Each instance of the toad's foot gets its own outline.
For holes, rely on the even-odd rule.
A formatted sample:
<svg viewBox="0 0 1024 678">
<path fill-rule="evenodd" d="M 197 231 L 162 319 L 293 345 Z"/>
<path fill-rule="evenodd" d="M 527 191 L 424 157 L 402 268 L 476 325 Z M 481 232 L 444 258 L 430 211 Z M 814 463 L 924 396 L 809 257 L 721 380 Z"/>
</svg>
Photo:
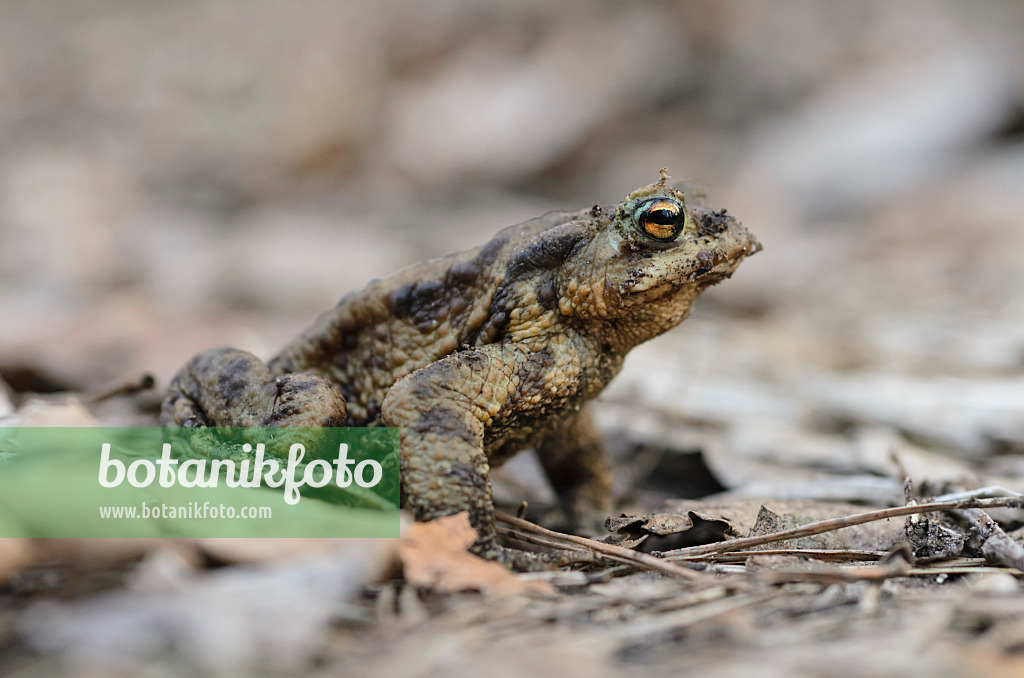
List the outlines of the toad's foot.
<svg viewBox="0 0 1024 678">
<path fill-rule="evenodd" d="M 275 377 L 261 360 L 250 353 L 230 348 L 219 348 L 205 351 L 192 358 L 173 379 L 162 407 L 161 425 L 187 427 L 210 426 L 240 427 L 255 426 L 328 427 L 345 425 L 347 417 L 344 398 L 335 386 L 319 376 L 308 373 L 287 374 Z"/>
</svg>

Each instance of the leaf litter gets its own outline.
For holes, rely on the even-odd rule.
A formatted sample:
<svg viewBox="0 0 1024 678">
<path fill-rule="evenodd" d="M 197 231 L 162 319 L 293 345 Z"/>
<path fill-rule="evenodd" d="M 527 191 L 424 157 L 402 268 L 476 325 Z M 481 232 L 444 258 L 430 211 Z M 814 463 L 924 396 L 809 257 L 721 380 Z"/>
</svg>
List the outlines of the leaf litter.
<svg viewBox="0 0 1024 678">
<path fill-rule="evenodd" d="M 880 652 L 861 655 L 852 665 L 865 671 L 904 661 L 893 640 L 969 648 L 977 665 L 1012 666 L 1012 655 L 1024 647 L 1021 543 L 1018 532 L 1024 498 L 1001 487 L 949 487 L 939 497 L 920 496 L 904 477 L 905 505 L 879 509 L 827 501 L 730 498 L 728 493 L 704 500 L 667 499 L 661 511 L 610 516 L 602 541 L 559 533 L 505 513 L 498 515 L 503 534 L 515 544 L 541 550 L 573 552 L 589 563 L 551 572 L 516 574 L 467 552 L 474 534 L 465 514 L 404 527 L 400 540 L 234 539 L 0 540 L 0 643 L 4 671 L 29 667 L 59 675 L 70 666 L 129 674 L 155 661 L 177 670 L 212 674 L 362 671 L 394 666 L 411 676 L 528 656 L 539 666 L 593 665 L 595 676 L 638 661 L 661 666 L 675 649 L 711 672 L 754 667 L 752 647 L 779 665 L 825 670 L 798 649 L 811 642 L 834 653 L 872 645 Z M 38 422 L 82 422 L 89 412 L 78 401 L 29 403 L 12 416 Z M 942 663 L 930 655 L 915 667 L 939 675 L 962 675 L 960 662 Z M 714 657 L 713 647 L 732 648 L 728 663 Z M 457 658 L 437 654 L 445 646 L 457 649 Z"/>
</svg>

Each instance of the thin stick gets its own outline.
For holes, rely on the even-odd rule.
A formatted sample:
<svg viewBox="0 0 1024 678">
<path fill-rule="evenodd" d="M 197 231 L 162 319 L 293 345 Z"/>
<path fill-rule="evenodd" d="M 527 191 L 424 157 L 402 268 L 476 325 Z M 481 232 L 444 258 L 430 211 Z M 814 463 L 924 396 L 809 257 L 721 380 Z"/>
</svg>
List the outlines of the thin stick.
<svg viewBox="0 0 1024 678">
<path fill-rule="evenodd" d="M 788 556 L 803 557 L 819 561 L 838 562 L 867 562 L 881 560 L 887 556 L 888 552 L 882 551 L 833 550 L 823 549 L 767 549 L 763 550 L 740 551 L 718 554 L 710 554 L 706 559 L 712 562 L 741 562 L 752 556 Z"/>
<path fill-rule="evenodd" d="M 121 380 L 121 381 L 91 393 L 85 394 L 83 399 L 87 402 L 96 403 L 101 402 L 116 397 L 131 395 L 146 390 L 152 389 L 155 384 L 155 379 L 151 374 L 143 373 L 143 374 Z"/>
<path fill-rule="evenodd" d="M 1024 571 L 1024 546 L 1019 542 L 1009 537 L 999 525 L 986 512 L 976 509 L 952 511 L 955 515 L 968 522 L 975 531 L 981 542 L 980 550 L 983 556 L 991 562 L 995 562 L 1020 571 Z"/>
<path fill-rule="evenodd" d="M 674 564 L 644 553 L 582 537 L 552 531 L 522 519 L 497 511 L 494 516 L 502 522 L 519 529 L 583 546 L 610 559 L 635 565 L 643 568 L 655 570 L 695 582 L 705 583 L 709 580 L 709 576 Z"/>
<path fill-rule="evenodd" d="M 894 577 L 905 576 L 910 569 L 909 563 L 901 559 L 896 559 L 890 562 L 864 566 L 844 567 L 831 566 L 819 569 L 778 569 L 757 571 L 756 576 L 760 582 L 772 584 L 791 583 L 796 582 L 831 583 L 867 581 L 878 582 Z"/>
<path fill-rule="evenodd" d="M 545 548 L 593 554 L 593 552 L 580 545 L 568 543 L 561 540 L 549 538 L 538 534 L 534 534 L 520 531 L 510 527 L 499 527 L 498 530 L 502 536 L 517 540 L 536 546 L 540 546 Z"/>
<path fill-rule="evenodd" d="M 810 523 L 800 527 L 759 536 L 740 538 L 727 541 L 667 551 L 662 554 L 663 558 L 674 560 L 689 560 L 712 554 L 730 552 L 749 548 L 760 545 L 816 535 L 855 525 L 909 515 L 961 509 L 1016 508 L 1024 508 L 1024 497 L 1010 497 L 993 499 L 969 499 L 958 501 L 936 502 L 907 506 L 895 507 Z"/>
</svg>

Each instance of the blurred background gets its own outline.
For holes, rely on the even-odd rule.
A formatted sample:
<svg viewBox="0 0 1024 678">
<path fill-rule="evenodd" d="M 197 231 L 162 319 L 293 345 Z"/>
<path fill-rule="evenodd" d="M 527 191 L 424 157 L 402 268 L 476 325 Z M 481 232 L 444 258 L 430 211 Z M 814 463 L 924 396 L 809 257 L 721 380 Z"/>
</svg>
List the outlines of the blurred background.
<svg viewBox="0 0 1024 678">
<path fill-rule="evenodd" d="M 247 0 L 0 0 L 0 418 L 30 401 L 32 392 L 92 393 L 151 372 L 158 387 L 139 397 L 88 403 L 93 414 L 41 423 L 156 424 L 155 405 L 173 372 L 198 350 L 228 344 L 269 357 L 346 293 L 416 261 L 484 243 L 500 228 L 550 211 L 610 203 L 657 179 L 659 169 L 706 186 L 712 206 L 728 208 L 766 247 L 699 300 L 690 321 L 634 351 L 599 403 L 598 420 L 618 460 L 616 493 L 634 513 L 660 510 L 664 500 L 726 491 L 761 502 L 806 498 L 902 504 L 904 473 L 926 494 L 998 485 L 1024 493 L 1024 4 L 1017 0 L 586 2 L 467 0 Z M 860 615 L 847 627 L 800 617 L 788 593 L 779 611 L 691 631 L 611 633 L 651 596 L 650 580 L 628 580 L 625 595 L 595 586 L 578 619 L 564 609 L 479 604 L 479 613 L 431 617 L 413 586 L 370 585 L 391 571 L 376 563 L 390 543 L 353 544 L 324 562 L 296 559 L 265 569 L 218 566 L 302 553 L 309 544 L 207 544 L 207 556 L 175 552 L 176 542 L 134 545 L 53 540 L 52 549 L 80 573 L 30 567 L 29 540 L 0 540 L 0 592 L 0 673 L 24 675 L 290 675 L 316 667 L 333 676 L 385 662 L 387 675 L 445 675 L 489 667 L 489 675 L 609 675 L 633 661 L 692 666 L 709 675 L 821 675 L 845 666 L 847 675 L 951 675 L 983 647 L 1021 648 L 1018 605 L 964 620 L 952 603 L 915 608 L 889 626 Z M 542 508 L 552 497 L 527 454 L 494 473 L 496 498 Z M 953 589 L 948 600 L 1012 604 L 1013 581 L 996 588 Z M 829 586 L 812 609 L 873 610 Z M 687 589 L 672 589 L 658 609 L 678 615 Z M 941 628 L 972 644 L 943 649 Z M 1013 670 L 981 663 L 980 676 Z M 30 671 L 43 652 L 58 658 Z M 663 656 L 646 650 L 664 636 Z M 730 673 L 732 661 L 757 665 Z"/>
<path fill-rule="evenodd" d="M 712 204 L 734 213 L 766 246 L 729 281 L 709 292 L 684 326 L 638 350 L 605 398 L 604 427 L 674 449 L 702 448 L 725 486 L 785 495 L 787 484 L 817 478 L 823 493 L 877 500 L 898 493 L 889 454 L 958 472 L 984 473 L 1019 487 L 1024 420 L 1024 7 L 1016 0 L 892 2 L 708 0 L 680 3 L 374 0 L 365 2 L 148 0 L 0 1 L 0 318 L 0 374 L 15 392 L 91 388 L 148 370 L 162 388 L 178 366 L 202 348 L 230 344 L 268 357 L 345 293 L 415 261 L 483 243 L 501 227 L 554 210 L 614 202 L 657 177 L 658 169 L 707 186 Z M 767 489 L 759 485 L 764 460 L 803 469 Z"/>
</svg>

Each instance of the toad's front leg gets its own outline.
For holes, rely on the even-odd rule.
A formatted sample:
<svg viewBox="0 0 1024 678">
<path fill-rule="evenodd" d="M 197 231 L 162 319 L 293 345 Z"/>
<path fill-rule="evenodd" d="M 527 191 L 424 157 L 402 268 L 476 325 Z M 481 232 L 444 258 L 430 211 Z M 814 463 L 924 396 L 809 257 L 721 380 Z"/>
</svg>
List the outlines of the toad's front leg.
<svg viewBox="0 0 1024 678">
<path fill-rule="evenodd" d="M 493 345 L 451 355 L 413 373 L 395 384 L 384 400 L 382 414 L 386 425 L 401 427 L 401 469 L 405 503 L 418 520 L 428 520 L 467 511 L 479 537 L 471 549 L 478 555 L 501 562 L 514 569 L 536 569 L 564 563 L 565 559 L 503 548 L 499 543 L 495 525 L 488 460 L 483 446 L 487 429 L 521 404 L 521 395 L 530 390 L 531 353 L 514 345 Z M 549 390 L 544 397 L 550 398 L 559 395 Z"/>
</svg>

